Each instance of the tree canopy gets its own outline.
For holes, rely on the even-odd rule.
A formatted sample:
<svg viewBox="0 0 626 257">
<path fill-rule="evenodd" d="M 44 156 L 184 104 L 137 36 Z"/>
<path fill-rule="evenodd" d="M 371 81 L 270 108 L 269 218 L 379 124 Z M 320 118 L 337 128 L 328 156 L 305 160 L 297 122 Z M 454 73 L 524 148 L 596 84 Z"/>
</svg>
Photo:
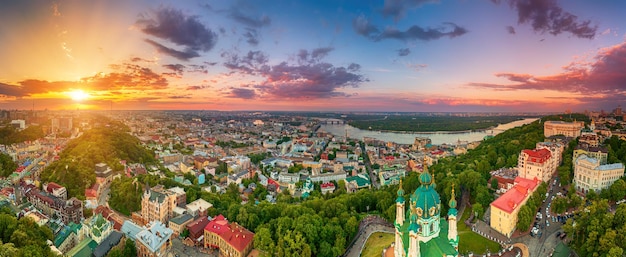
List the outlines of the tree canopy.
<svg viewBox="0 0 626 257">
<path fill-rule="evenodd" d="M 69 195 L 84 199 L 84 190 L 95 183 L 95 165 L 98 163 L 105 163 L 115 171 L 121 171 L 123 167 L 120 162 L 122 159 L 128 162 L 145 163 L 156 163 L 155 159 L 152 153 L 142 147 L 138 139 L 130 134 L 126 133 L 127 127 L 113 123 L 108 123 L 87 131 L 80 137 L 69 142 L 64 150 L 60 153 L 60 159 L 54 162 L 42 172 L 41 177 L 43 181 L 53 181 L 66 187 Z"/>
<path fill-rule="evenodd" d="M 0 144 L 9 145 L 16 143 L 19 143 L 27 141 L 33 141 L 40 138 L 44 137 L 44 133 L 41 126 L 30 126 L 20 131 L 11 126 L 0 127 Z"/>
<path fill-rule="evenodd" d="M 18 220 L 14 214 L 2 213 L 0 215 L 0 256 L 56 256 L 50 249 L 45 241 L 49 240 L 53 240 L 54 236 L 51 230 L 45 226 L 40 226 L 33 220 L 31 218 L 25 217 Z"/>
<path fill-rule="evenodd" d="M 10 156 L 4 153 L 0 153 L 0 177 L 7 177 L 13 173 L 17 168 L 17 164 L 14 162 Z"/>
</svg>

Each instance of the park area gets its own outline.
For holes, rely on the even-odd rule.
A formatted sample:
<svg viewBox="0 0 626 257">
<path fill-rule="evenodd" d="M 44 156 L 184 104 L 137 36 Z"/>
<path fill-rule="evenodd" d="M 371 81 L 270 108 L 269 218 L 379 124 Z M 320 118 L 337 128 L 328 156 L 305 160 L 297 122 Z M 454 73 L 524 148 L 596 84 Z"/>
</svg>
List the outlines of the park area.
<svg viewBox="0 0 626 257">
<path fill-rule="evenodd" d="M 394 243 L 394 234 L 380 232 L 372 233 L 368 239 L 361 253 L 361 256 L 366 257 L 380 257 L 383 250 L 384 249 L 390 246 L 393 241 Z"/>
<path fill-rule="evenodd" d="M 464 254 L 471 252 L 475 254 L 481 254 L 487 252 L 487 248 L 491 252 L 498 252 L 501 248 L 499 244 L 493 241 L 487 239 L 472 231 L 470 227 L 467 227 L 464 221 L 468 219 L 470 212 L 466 210 L 463 214 L 461 218 L 457 223 L 457 227 L 459 236 L 459 253 Z"/>
</svg>

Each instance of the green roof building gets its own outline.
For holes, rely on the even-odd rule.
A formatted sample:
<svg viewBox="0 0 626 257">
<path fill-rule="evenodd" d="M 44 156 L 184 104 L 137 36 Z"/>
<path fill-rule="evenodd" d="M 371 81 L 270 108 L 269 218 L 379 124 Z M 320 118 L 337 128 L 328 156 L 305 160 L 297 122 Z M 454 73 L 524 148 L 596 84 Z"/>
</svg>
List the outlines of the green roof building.
<svg viewBox="0 0 626 257">
<path fill-rule="evenodd" d="M 458 256 L 458 245 L 459 239 L 456 226 L 457 212 L 456 208 L 457 204 L 454 195 L 454 185 L 452 192 L 452 197 L 449 202 L 448 220 L 442 219 L 441 214 L 442 207 L 440 197 L 435 190 L 436 186 L 433 176 L 428 172 L 427 165 L 419 178 L 421 185 L 411 194 L 405 197 L 401 180 L 399 189 L 397 193 L 396 206 L 395 235 L 394 256 L 399 257 Z M 409 212 L 405 214 L 406 209 L 405 207 L 407 197 L 409 201 Z"/>
</svg>

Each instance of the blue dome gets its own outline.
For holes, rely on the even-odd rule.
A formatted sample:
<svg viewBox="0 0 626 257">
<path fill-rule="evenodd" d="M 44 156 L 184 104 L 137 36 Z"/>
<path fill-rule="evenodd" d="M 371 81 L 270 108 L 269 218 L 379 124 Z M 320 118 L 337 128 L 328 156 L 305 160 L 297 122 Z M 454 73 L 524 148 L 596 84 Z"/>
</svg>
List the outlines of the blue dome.
<svg viewBox="0 0 626 257">
<path fill-rule="evenodd" d="M 431 174 L 427 171 L 424 171 L 419 177 L 420 183 L 423 185 L 428 185 L 432 183 L 432 178 Z"/>
<path fill-rule="evenodd" d="M 451 208 L 455 208 L 457 207 L 457 203 L 455 199 L 453 197 L 449 202 L 449 207 Z"/>
<path fill-rule="evenodd" d="M 410 199 L 411 207 L 416 209 L 419 216 L 423 218 L 428 218 L 434 216 L 439 216 L 440 212 L 439 208 L 441 203 L 440 197 L 432 185 L 425 185 L 423 184 L 415 190 Z"/>
</svg>

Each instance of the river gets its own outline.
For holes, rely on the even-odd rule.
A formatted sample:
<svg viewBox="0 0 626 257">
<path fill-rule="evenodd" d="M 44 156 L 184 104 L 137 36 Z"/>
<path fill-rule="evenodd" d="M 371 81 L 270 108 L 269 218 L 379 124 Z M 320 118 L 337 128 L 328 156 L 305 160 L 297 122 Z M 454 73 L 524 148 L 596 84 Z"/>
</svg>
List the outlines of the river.
<svg viewBox="0 0 626 257">
<path fill-rule="evenodd" d="M 322 124 L 319 129 L 319 131 L 325 131 L 337 136 L 345 136 L 347 130 L 349 138 L 356 138 L 361 140 L 365 137 L 369 137 L 385 141 L 390 141 L 401 144 L 413 144 L 415 137 L 429 137 L 434 145 L 449 144 L 456 144 L 459 140 L 469 142 L 482 141 L 485 136 L 492 135 L 494 136 L 509 129 L 531 123 L 532 122 L 538 120 L 538 118 L 527 118 L 520 120 L 504 124 L 501 124 L 494 128 L 475 132 L 431 132 L 427 133 L 409 132 L 387 132 L 364 130 L 345 124 Z"/>
</svg>

